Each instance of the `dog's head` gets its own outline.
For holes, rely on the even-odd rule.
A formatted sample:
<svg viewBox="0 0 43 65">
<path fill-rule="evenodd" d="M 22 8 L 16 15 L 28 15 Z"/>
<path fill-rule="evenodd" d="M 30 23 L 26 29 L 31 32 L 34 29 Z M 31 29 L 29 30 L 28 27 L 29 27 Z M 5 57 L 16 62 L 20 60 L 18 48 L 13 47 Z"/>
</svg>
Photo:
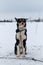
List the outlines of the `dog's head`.
<svg viewBox="0 0 43 65">
<path fill-rule="evenodd" d="M 17 22 L 17 28 L 22 29 L 25 27 L 26 27 L 26 19 L 24 18 L 15 18 L 15 19 Z"/>
</svg>

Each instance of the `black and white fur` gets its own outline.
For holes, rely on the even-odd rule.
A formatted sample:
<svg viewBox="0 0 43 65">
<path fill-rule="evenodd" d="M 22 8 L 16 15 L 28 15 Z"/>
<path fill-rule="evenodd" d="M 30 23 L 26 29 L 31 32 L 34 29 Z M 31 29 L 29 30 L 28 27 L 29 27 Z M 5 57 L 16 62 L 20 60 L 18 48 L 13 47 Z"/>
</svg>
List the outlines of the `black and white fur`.
<svg viewBox="0 0 43 65">
<path fill-rule="evenodd" d="M 22 18 L 17 18 L 19 19 L 15 18 L 16 22 L 17 20 L 17 26 L 16 33 L 16 37 L 15 50 L 14 51 L 17 56 L 20 56 L 22 54 L 24 57 L 26 53 L 26 46 L 27 34 L 26 23 L 26 19 Z"/>
</svg>

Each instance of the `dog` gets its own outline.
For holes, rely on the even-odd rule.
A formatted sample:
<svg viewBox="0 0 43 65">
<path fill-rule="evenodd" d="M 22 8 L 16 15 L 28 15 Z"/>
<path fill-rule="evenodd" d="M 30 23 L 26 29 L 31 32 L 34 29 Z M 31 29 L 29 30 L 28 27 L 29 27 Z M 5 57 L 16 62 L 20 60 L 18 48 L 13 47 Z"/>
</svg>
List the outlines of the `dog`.
<svg viewBox="0 0 43 65">
<path fill-rule="evenodd" d="M 26 46 L 27 34 L 26 23 L 26 19 L 24 18 L 15 18 L 15 19 L 17 23 L 16 35 L 15 39 L 16 38 L 15 48 L 14 46 L 15 49 L 14 50 L 15 55 L 19 56 L 18 57 L 22 54 L 24 57 L 26 53 Z"/>
</svg>

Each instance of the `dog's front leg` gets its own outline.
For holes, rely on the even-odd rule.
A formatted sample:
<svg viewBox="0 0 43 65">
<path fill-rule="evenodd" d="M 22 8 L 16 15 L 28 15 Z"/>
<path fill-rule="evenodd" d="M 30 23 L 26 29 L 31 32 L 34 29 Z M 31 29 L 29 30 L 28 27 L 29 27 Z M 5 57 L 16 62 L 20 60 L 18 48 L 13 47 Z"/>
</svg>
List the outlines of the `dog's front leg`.
<svg viewBox="0 0 43 65">
<path fill-rule="evenodd" d="M 17 57 L 21 56 L 20 55 L 20 52 L 19 45 L 17 47 Z"/>
<path fill-rule="evenodd" d="M 26 50 L 26 40 L 24 38 L 23 43 L 23 56 L 25 56 Z"/>
<path fill-rule="evenodd" d="M 25 48 L 23 46 L 23 52 L 22 56 L 25 57 Z"/>
</svg>

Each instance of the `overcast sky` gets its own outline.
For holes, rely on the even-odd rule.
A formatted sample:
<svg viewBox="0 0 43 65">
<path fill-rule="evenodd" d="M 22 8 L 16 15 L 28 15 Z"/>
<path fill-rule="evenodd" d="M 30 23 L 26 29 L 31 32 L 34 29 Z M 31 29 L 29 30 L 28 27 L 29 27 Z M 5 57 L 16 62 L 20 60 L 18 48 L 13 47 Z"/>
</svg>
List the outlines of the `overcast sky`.
<svg viewBox="0 0 43 65">
<path fill-rule="evenodd" d="M 16 13 L 20 12 L 18 13 L 27 12 L 43 12 L 43 0 L 0 0 L 0 13 L 13 13 L 18 12 Z"/>
</svg>

